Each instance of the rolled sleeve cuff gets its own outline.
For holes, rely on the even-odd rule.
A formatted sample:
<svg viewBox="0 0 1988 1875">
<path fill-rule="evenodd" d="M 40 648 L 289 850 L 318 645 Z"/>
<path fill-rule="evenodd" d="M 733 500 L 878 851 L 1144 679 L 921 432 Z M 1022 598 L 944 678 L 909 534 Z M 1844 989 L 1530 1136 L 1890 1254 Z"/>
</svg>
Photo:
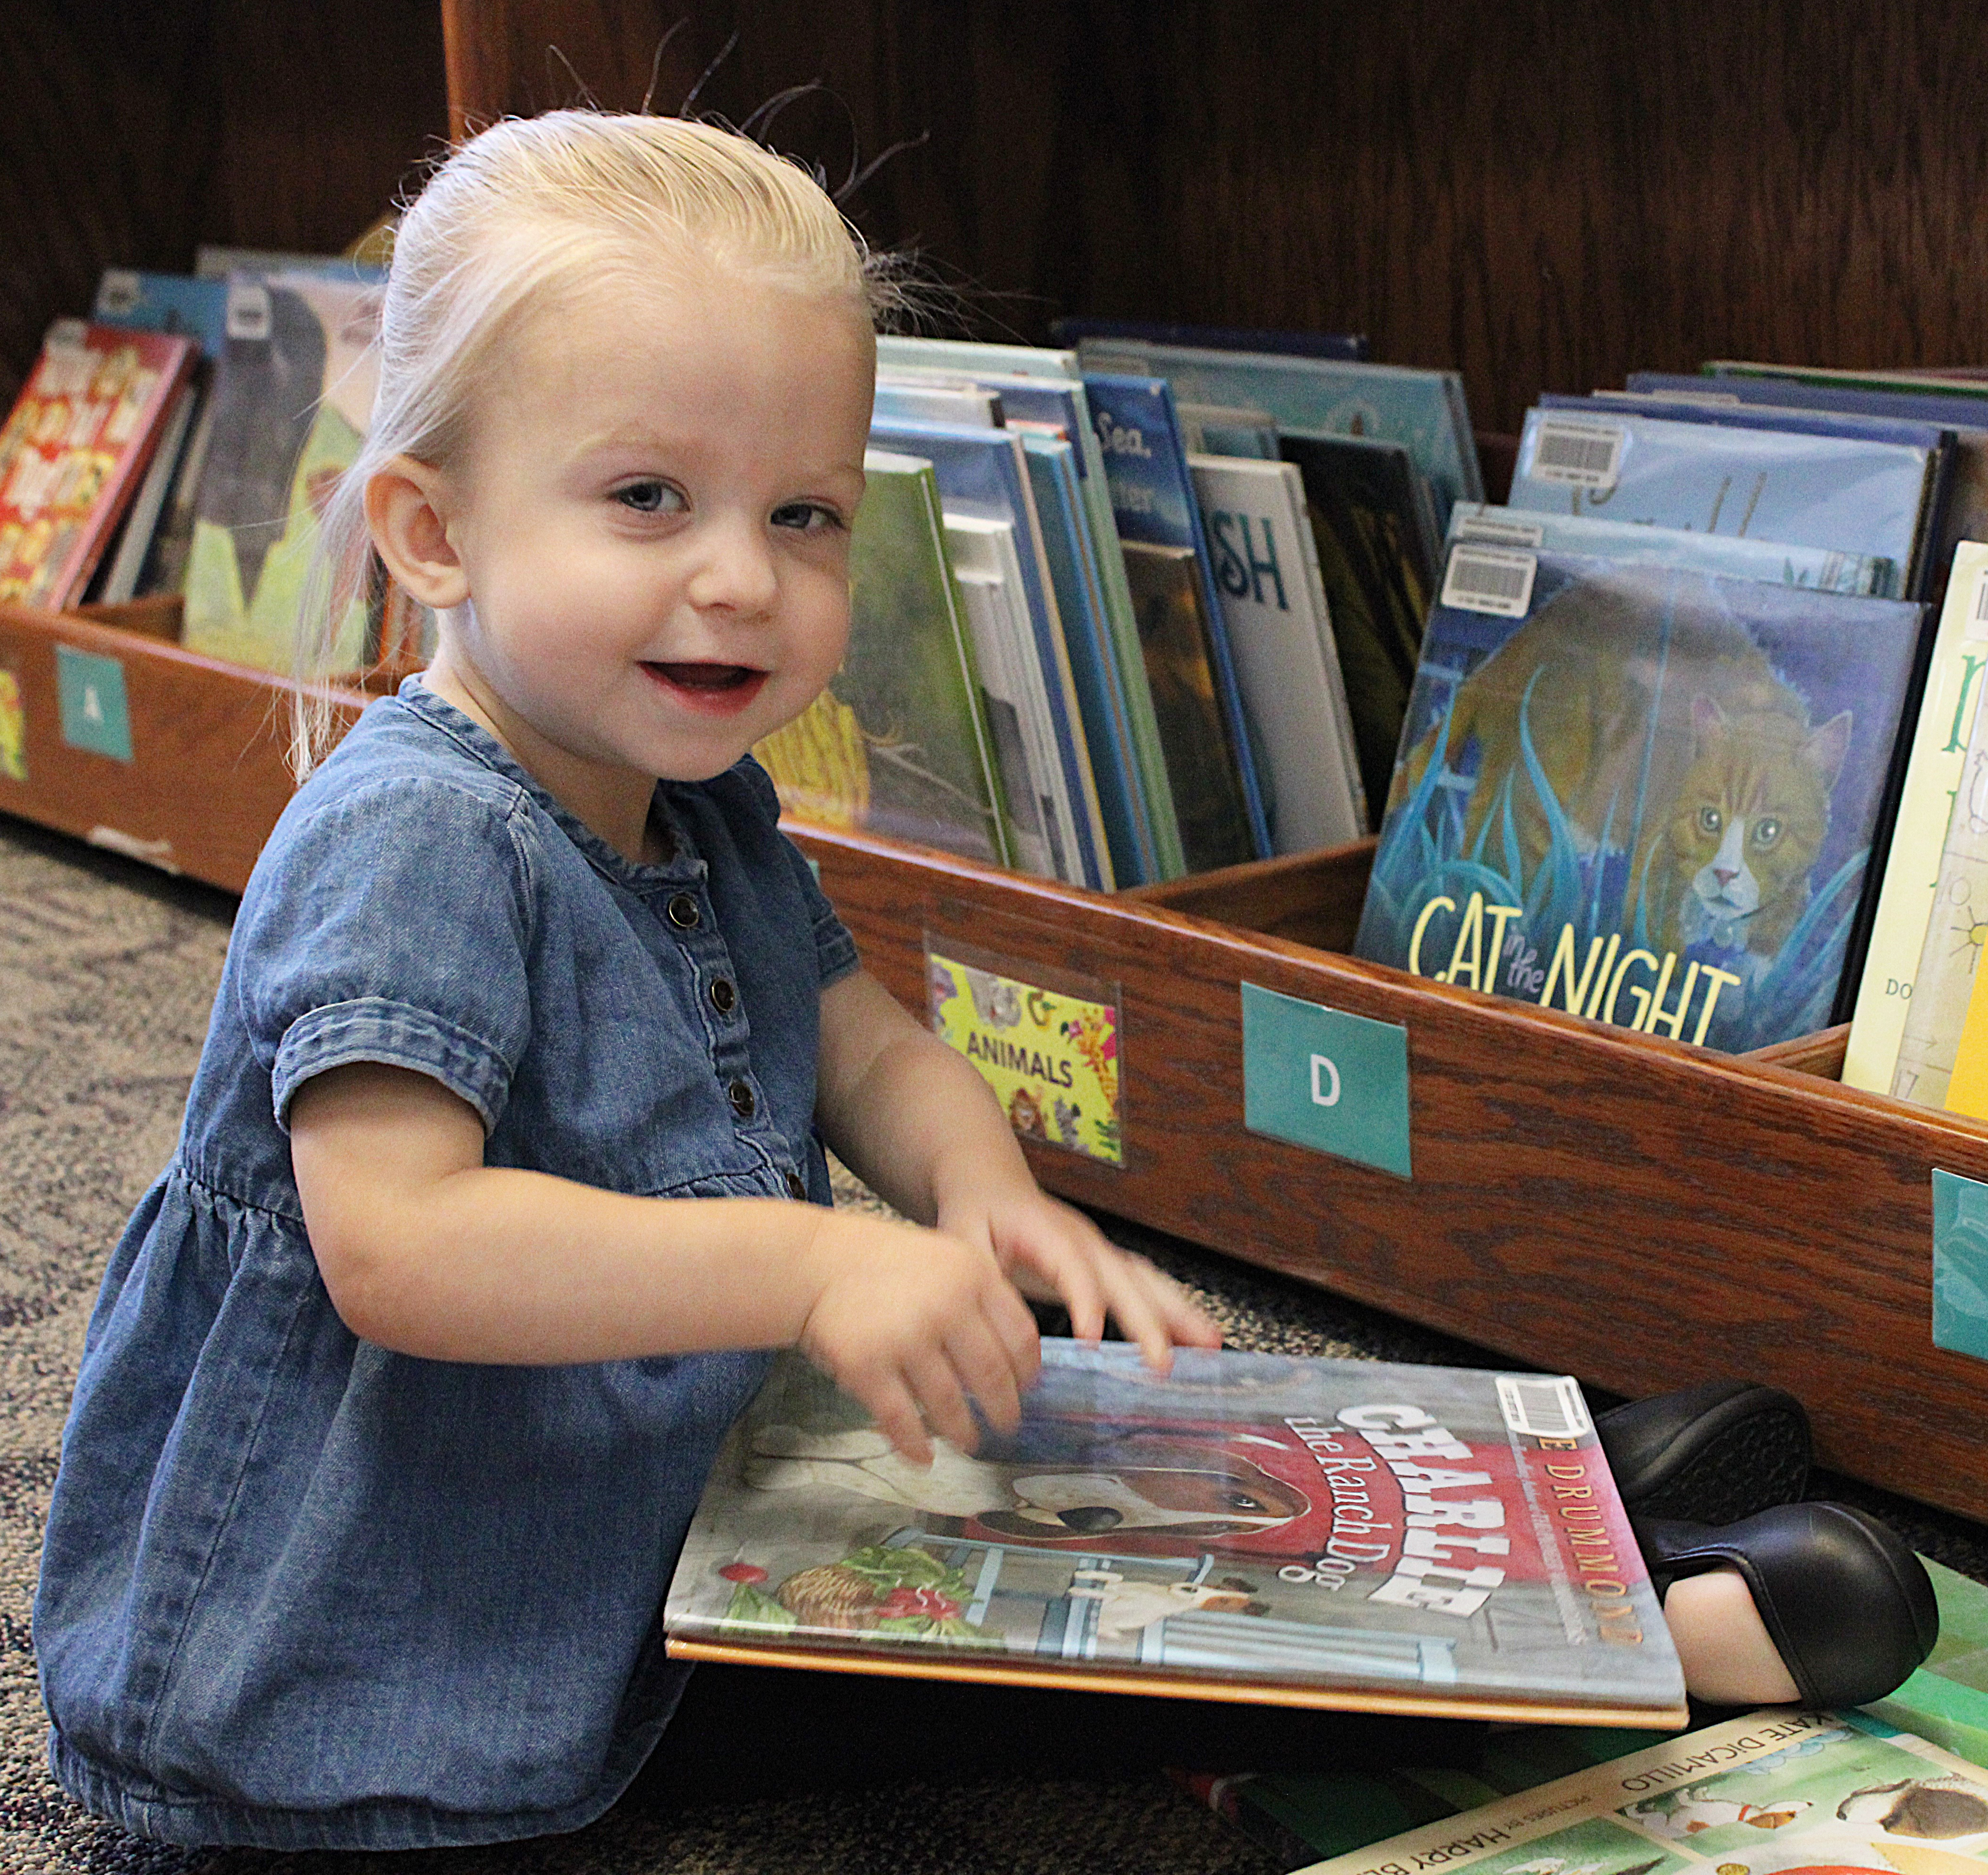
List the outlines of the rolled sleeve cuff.
<svg viewBox="0 0 1988 1875">
<path fill-rule="evenodd" d="M 825 988 L 854 971 L 861 961 L 854 939 L 839 917 L 832 912 L 816 921 L 814 929 L 820 987 Z"/>
<path fill-rule="evenodd" d="M 507 1103 L 512 1066 L 499 1050 L 482 1039 L 431 1012 L 385 998 L 368 998 L 321 1007 L 297 1019 L 284 1035 L 272 1068 L 272 1099 L 276 1124 L 288 1133 L 288 1106 L 297 1089 L 306 1080 L 336 1066 L 366 1061 L 405 1068 L 435 1079 L 478 1111 L 487 1136 L 495 1127 Z"/>
</svg>

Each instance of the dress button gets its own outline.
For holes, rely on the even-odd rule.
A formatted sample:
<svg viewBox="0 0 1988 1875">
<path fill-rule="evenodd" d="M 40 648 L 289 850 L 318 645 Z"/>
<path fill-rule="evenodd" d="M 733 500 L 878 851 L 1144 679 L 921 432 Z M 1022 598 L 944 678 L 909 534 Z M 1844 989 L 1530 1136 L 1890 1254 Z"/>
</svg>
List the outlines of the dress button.
<svg viewBox="0 0 1988 1875">
<path fill-rule="evenodd" d="M 750 1118 L 756 1110 L 756 1096 L 751 1086 L 743 1079 L 734 1079 L 727 1089 L 728 1098 L 735 1113 L 742 1119 Z"/>
<path fill-rule="evenodd" d="M 672 924 L 681 929 L 694 929 L 700 924 L 700 912 L 695 899 L 688 894 L 678 894 L 670 899 L 667 906 L 667 914 Z"/>
<path fill-rule="evenodd" d="M 721 978 L 713 980 L 709 987 L 708 995 L 712 1005 L 721 1015 L 729 1015 L 735 1008 L 738 999 L 735 987 L 730 980 Z"/>
<path fill-rule="evenodd" d="M 789 1197 L 798 1201 L 805 1201 L 807 1196 L 807 1188 L 806 1182 L 797 1171 L 789 1170 L 785 1174 L 786 1187 Z"/>
</svg>

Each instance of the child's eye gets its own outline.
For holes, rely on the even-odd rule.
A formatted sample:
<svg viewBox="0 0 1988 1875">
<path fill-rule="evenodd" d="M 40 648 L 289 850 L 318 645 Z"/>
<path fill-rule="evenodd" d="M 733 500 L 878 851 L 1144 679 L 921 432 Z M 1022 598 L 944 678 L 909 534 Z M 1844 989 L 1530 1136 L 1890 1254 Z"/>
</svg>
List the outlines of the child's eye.
<svg viewBox="0 0 1988 1875">
<path fill-rule="evenodd" d="M 842 516 L 836 509 L 821 503 L 808 502 L 789 503 L 774 510 L 770 518 L 774 526 L 806 532 L 817 532 L 838 529 L 844 525 Z"/>
<path fill-rule="evenodd" d="M 627 508 L 644 515 L 678 512 L 685 505 L 680 492 L 665 482 L 654 479 L 646 479 L 624 485 L 614 491 L 613 499 Z"/>
</svg>

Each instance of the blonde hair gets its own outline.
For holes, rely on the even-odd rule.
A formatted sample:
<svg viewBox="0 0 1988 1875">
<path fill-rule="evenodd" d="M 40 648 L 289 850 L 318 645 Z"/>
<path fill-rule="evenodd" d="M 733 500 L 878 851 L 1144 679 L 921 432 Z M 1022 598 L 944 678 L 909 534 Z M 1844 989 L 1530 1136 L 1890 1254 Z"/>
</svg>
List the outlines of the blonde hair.
<svg viewBox="0 0 1988 1875">
<path fill-rule="evenodd" d="M 451 153 L 407 208 L 397 233 L 380 324 L 378 387 L 367 438 L 327 505 L 299 618 L 291 766 L 301 780 L 332 742 L 332 704 L 317 680 L 330 674 L 343 620 L 378 579 L 363 505 L 366 481 L 396 455 L 445 466 L 462 450 L 488 358 L 526 316 L 586 283 L 654 277 L 658 245 L 826 296 L 845 296 L 876 319 L 898 300 L 890 257 L 874 257 L 813 176 L 746 137 L 710 125 L 676 118 L 563 110 L 530 119 L 502 120 Z"/>
</svg>

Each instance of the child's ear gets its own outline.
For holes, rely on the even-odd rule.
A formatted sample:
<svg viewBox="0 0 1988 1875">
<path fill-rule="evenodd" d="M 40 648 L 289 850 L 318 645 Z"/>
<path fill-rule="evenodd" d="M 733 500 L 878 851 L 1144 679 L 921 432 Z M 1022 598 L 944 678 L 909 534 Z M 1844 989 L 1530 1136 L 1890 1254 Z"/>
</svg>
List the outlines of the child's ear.
<svg viewBox="0 0 1988 1875">
<path fill-rule="evenodd" d="M 394 457 L 367 479 L 364 507 L 374 546 L 392 576 L 414 598 L 437 611 L 459 606 L 469 596 L 466 575 L 449 536 L 451 485 L 441 469 L 404 455 Z"/>
</svg>

